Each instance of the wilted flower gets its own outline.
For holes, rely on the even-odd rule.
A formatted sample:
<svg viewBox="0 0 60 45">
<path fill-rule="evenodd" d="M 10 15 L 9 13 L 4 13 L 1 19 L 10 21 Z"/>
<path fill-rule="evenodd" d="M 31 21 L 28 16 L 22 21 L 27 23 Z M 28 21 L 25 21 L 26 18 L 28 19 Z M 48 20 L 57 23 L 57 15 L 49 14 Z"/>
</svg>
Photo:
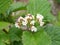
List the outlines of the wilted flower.
<svg viewBox="0 0 60 45">
<path fill-rule="evenodd" d="M 32 32 L 37 32 L 37 28 L 34 26 L 32 26 L 31 29 Z"/>
</svg>

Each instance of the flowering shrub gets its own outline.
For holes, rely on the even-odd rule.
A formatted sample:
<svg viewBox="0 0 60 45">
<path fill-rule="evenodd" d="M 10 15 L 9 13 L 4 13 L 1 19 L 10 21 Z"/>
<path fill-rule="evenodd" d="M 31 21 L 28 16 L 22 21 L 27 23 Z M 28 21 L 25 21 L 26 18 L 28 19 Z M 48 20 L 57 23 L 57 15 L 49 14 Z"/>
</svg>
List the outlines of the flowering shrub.
<svg viewBox="0 0 60 45">
<path fill-rule="evenodd" d="M 1 4 L 0 7 L 1 11 L 0 9 L 0 45 L 60 45 L 60 21 L 58 20 L 59 18 L 60 20 L 60 15 L 59 17 L 60 13 L 57 17 L 54 16 L 52 16 L 54 15 L 50 13 L 51 9 L 50 2 L 49 4 L 48 0 L 29 0 L 28 5 L 27 5 L 24 3 L 20 2 L 12 3 L 11 0 L 10 1 L 8 0 L 1 0 L 0 3 Z M 58 19 L 56 18 L 58 17 Z M 28 14 L 29 13 L 31 14 Z"/>
</svg>

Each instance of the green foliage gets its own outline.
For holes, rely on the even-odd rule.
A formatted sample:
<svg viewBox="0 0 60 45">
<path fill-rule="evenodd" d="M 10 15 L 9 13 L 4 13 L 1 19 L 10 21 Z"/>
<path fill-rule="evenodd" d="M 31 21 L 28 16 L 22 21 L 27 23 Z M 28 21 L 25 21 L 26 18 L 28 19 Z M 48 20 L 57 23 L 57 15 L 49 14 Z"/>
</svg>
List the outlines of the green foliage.
<svg viewBox="0 0 60 45">
<path fill-rule="evenodd" d="M 14 26 L 13 27 L 9 29 L 9 33 L 10 41 L 13 41 L 11 42 L 16 41 L 21 41 L 22 30 L 17 28 Z"/>
<path fill-rule="evenodd" d="M 57 16 L 56 19 L 56 20 L 53 24 L 57 26 L 60 26 L 60 11 L 59 11 Z"/>
<path fill-rule="evenodd" d="M 19 28 L 13 27 L 9 29 L 9 25 L 11 24 L 6 22 L 0 22 L 0 45 L 6 45 L 6 44 L 10 44 L 11 43 L 11 45 L 13 44 L 13 45 L 17 45 L 18 44 L 18 45 L 22 45 L 22 43 L 21 40 L 22 38 L 21 38 L 22 32 L 21 29 L 18 29 Z M 5 29 L 5 31 L 2 30 Z M 7 33 L 6 33 L 7 30 Z M 9 30 L 8 29 L 9 29 Z"/>
<path fill-rule="evenodd" d="M 0 14 L 0 21 L 6 21 L 4 22 L 14 23 L 15 21 L 14 17 L 11 15 L 5 15 L 7 14 L 3 15 L 5 14 Z"/>
<path fill-rule="evenodd" d="M 8 39 L 9 41 L 9 37 L 8 34 L 4 33 L 6 32 L 0 31 L 0 45 L 5 45 L 7 43 L 9 44 Z M 7 41 L 7 42 L 6 42 L 6 41 Z"/>
<path fill-rule="evenodd" d="M 26 10 L 26 4 L 25 4 L 21 2 L 14 2 L 16 3 L 12 3 L 9 8 L 7 12 L 8 14 L 16 11 L 22 10 Z"/>
<path fill-rule="evenodd" d="M 34 15 L 36 15 L 38 13 L 42 14 L 48 22 L 53 22 L 51 21 L 55 20 L 53 15 L 50 13 L 51 7 L 50 2 L 49 4 L 48 0 L 29 0 L 29 2 L 27 8 L 28 13 L 30 13 Z"/>
<path fill-rule="evenodd" d="M 5 13 L 7 10 L 9 6 L 12 2 L 12 0 L 0 0 L 0 13 Z"/>
<path fill-rule="evenodd" d="M 20 45 L 23 45 L 21 41 L 15 41 L 10 44 L 11 45 L 18 45 L 16 44 Z"/>
<path fill-rule="evenodd" d="M 15 16 L 17 15 L 13 16 L 12 17 L 12 12 L 18 11 L 21 10 L 26 10 L 26 4 L 25 4 L 21 2 L 16 2 L 18 3 L 14 3 L 10 4 L 10 5 L 7 11 L 4 11 L 7 13 L 1 14 L 0 15 L 0 21 L 10 22 L 11 23 L 15 23 L 15 19 L 17 18 L 14 18 L 18 16 L 19 15 Z"/>
<path fill-rule="evenodd" d="M 6 29 L 7 32 L 9 24 L 10 23 L 4 22 L 0 22 L 0 45 L 5 45 L 5 43 L 9 43 L 5 41 L 9 40 L 9 37 L 7 33 L 2 30 L 5 29 Z"/>
<path fill-rule="evenodd" d="M 60 0 L 54 0 L 57 1 L 58 4 L 60 4 Z"/>
<path fill-rule="evenodd" d="M 51 8 L 49 2 L 46 0 L 29 0 L 29 3 L 27 7 L 28 12 L 33 14 L 40 13 L 44 15 L 48 14 L 49 13 Z"/>
<path fill-rule="evenodd" d="M 22 34 L 22 30 L 17 28 L 14 26 L 13 27 L 9 29 L 9 38 L 11 43 L 9 44 L 12 45 L 18 45 L 16 44 L 21 45 L 22 45 L 22 36 L 21 38 Z"/>
<path fill-rule="evenodd" d="M 51 7 L 49 2 L 47 1 L 49 0 L 29 0 L 29 1 L 28 5 L 25 4 L 21 2 L 13 3 L 12 4 L 12 0 L 0 0 L 0 21 L 7 21 L 5 22 L 0 22 L 0 45 L 7 45 L 5 44 L 14 45 L 60 45 L 60 27 L 56 25 L 60 25 L 60 17 L 59 19 L 60 15 L 60 12 L 58 15 L 58 22 L 57 20 L 58 23 L 57 24 L 54 22 L 55 20 L 54 16 L 50 13 Z M 34 15 L 36 15 L 38 13 L 43 15 L 44 17 L 44 23 L 45 21 L 51 23 L 52 23 L 53 21 L 54 25 L 50 24 L 45 25 L 44 29 L 41 27 L 36 28 L 39 30 L 36 32 L 22 31 L 22 30 L 17 28 L 14 26 L 13 26 L 9 28 L 9 26 L 12 21 L 12 23 L 16 23 L 15 22 L 14 18 L 15 19 L 12 15 L 11 17 L 12 12 L 20 11 L 21 10 L 27 10 L 26 14 L 27 12 Z M 35 26 L 38 26 L 40 24 L 35 24 Z M 23 15 L 21 13 L 18 15 Z M 16 16 L 14 17 L 18 17 L 20 16 Z M 24 12 L 23 16 L 25 14 Z M 8 22 L 9 22 L 10 22 L 9 24 Z M 58 1 L 59 3 L 59 0 Z"/>
<path fill-rule="evenodd" d="M 0 21 L 4 21 L 9 22 L 7 21 L 12 22 L 11 20 L 11 16 L 9 21 L 9 18 L 5 12 L 6 12 L 10 5 L 13 1 L 14 0 L 0 0 Z"/>
<path fill-rule="evenodd" d="M 49 25 L 46 25 L 45 30 L 47 33 L 47 35 L 48 33 L 51 38 L 52 44 L 50 45 L 60 45 L 60 27 L 59 26 L 55 26 L 51 24 L 47 24 Z"/>
<path fill-rule="evenodd" d="M 58 21 L 60 21 L 60 12 L 59 10 L 57 17 Z"/>
<path fill-rule="evenodd" d="M 33 32 L 24 31 L 23 34 L 22 39 L 23 45 L 50 45 L 51 43 L 50 37 L 46 34 L 47 33 L 43 31 L 45 30 L 39 28 L 38 31 L 39 29 L 39 31 L 35 33 Z"/>
<path fill-rule="evenodd" d="M 4 27 L 4 29 L 8 29 L 8 28 L 10 24 L 11 23 L 5 22 L 0 22 L 0 27 L 1 31 Z"/>
</svg>

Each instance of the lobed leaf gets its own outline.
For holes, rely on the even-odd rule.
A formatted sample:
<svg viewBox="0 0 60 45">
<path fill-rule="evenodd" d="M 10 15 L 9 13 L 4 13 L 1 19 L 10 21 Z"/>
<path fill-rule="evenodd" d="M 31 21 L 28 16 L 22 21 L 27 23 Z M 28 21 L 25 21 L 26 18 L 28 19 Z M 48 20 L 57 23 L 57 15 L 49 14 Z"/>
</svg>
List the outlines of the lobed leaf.
<svg viewBox="0 0 60 45">
<path fill-rule="evenodd" d="M 54 17 L 50 12 L 51 10 L 51 6 L 49 2 L 47 1 L 49 0 L 29 0 L 29 2 L 27 8 L 28 13 L 30 13 L 34 15 L 36 15 L 38 13 L 43 15 L 48 22 L 53 22 L 54 19 L 55 21 Z"/>
<path fill-rule="evenodd" d="M 45 30 L 40 29 L 42 30 L 40 30 L 37 32 L 32 32 L 24 31 L 23 34 L 22 39 L 23 45 L 50 45 L 51 43 L 50 37 L 48 36 L 46 32 L 43 31 Z"/>
<path fill-rule="evenodd" d="M 45 30 L 49 35 L 51 38 L 52 44 L 50 45 L 60 45 L 60 27 L 58 26 L 56 26 L 49 24 L 47 26 L 46 24 Z"/>
<path fill-rule="evenodd" d="M 5 13 L 9 7 L 9 6 L 12 2 L 12 0 L 0 0 L 0 13 Z"/>
<path fill-rule="evenodd" d="M 19 29 L 14 26 L 11 28 L 10 27 L 9 34 L 10 40 L 11 42 L 16 41 L 21 41 L 22 32 L 21 29 Z"/>
<path fill-rule="evenodd" d="M 21 2 L 14 2 L 16 3 L 12 3 L 9 8 L 7 12 L 8 13 L 9 13 L 21 10 L 26 10 L 26 4 L 25 4 Z"/>
</svg>

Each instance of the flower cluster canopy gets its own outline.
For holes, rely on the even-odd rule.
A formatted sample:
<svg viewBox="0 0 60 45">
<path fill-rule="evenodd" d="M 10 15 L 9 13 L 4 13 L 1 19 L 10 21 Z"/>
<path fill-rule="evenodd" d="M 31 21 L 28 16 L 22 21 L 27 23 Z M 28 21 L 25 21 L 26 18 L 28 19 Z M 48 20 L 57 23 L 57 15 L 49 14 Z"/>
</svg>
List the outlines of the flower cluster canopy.
<svg viewBox="0 0 60 45">
<path fill-rule="evenodd" d="M 36 21 L 39 22 L 40 26 L 43 26 L 44 24 L 43 20 L 44 18 L 41 14 L 37 14 L 37 16 L 35 18 L 33 15 L 29 14 L 27 14 L 24 18 L 20 16 L 16 22 L 15 25 L 17 28 L 22 28 L 24 30 L 29 30 L 33 32 L 37 32 L 37 29 L 35 25 Z"/>
</svg>

